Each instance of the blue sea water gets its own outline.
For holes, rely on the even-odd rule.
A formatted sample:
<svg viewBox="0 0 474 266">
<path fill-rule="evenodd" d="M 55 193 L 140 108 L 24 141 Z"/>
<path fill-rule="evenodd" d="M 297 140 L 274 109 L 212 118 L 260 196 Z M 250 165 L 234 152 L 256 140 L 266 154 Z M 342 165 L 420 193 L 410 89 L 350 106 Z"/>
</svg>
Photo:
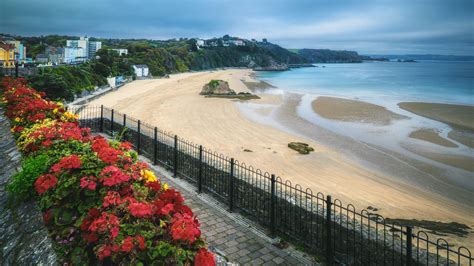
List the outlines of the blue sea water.
<svg viewBox="0 0 474 266">
<path fill-rule="evenodd" d="M 279 94 L 283 100 L 281 105 L 250 103 L 240 103 L 239 106 L 250 119 L 305 137 L 332 147 L 370 167 L 383 171 L 388 169 L 387 165 L 397 165 L 398 157 L 388 161 L 373 160 L 365 154 L 366 150 L 373 149 L 390 157 L 385 151 L 394 152 L 435 167 L 443 172 L 436 178 L 473 190 L 472 172 L 439 162 L 412 151 L 414 149 L 428 153 L 457 157 L 474 158 L 474 149 L 448 137 L 448 133 L 453 129 L 447 124 L 414 114 L 399 107 L 398 103 L 407 101 L 474 105 L 474 62 L 442 61 L 420 61 L 416 63 L 388 62 L 369 62 L 353 64 L 319 64 L 311 68 L 299 68 L 281 72 L 257 72 L 257 79 L 267 81 L 277 88 L 262 91 L 263 94 Z M 407 119 L 394 120 L 388 125 L 379 125 L 357 121 L 352 122 L 327 119 L 314 112 L 312 102 L 319 96 L 331 96 L 349 99 L 354 99 L 380 105 L 395 113 L 402 115 Z M 298 117 L 311 124 L 342 136 L 366 147 L 363 152 L 352 148 L 352 144 L 336 141 L 331 137 L 324 137 L 323 131 L 309 127 L 312 131 L 304 130 L 280 117 L 278 110 L 285 110 L 285 103 L 295 95 L 299 95 L 300 99 L 295 111 Z M 410 134 L 419 129 L 433 129 L 443 138 L 455 143 L 458 147 L 446 147 L 409 137 Z M 419 172 L 418 164 L 406 160 L 399 166 L 406 169 L 405 162 L 409 164 L 408 168 L 416 170 L 409 174 L 405 174 L 400 178 L 407 178 L 414 182 L 410 177 Z M 258 112 L 259 108 L 274 108 L 268 116 L 265 112 Z M 396 176 L 399 168 L 395 167 L 386 171 Z"/>
<path fill-rule="evenodd" d="M 321 95 L 350 97 L 375 102 L 381 99 L 388 101 L 418 101 L 474 105 L 474 62 L 470 61 L 464 62 L 456 61 L 419 61 L 415 63 L 387 62 L 368 62 L 357 64 L 318 64 L 313 68 L 300 68 L 282 72 L 258 72 L 257 78 L 267 81 L 281 89 Z"/>
</svg>

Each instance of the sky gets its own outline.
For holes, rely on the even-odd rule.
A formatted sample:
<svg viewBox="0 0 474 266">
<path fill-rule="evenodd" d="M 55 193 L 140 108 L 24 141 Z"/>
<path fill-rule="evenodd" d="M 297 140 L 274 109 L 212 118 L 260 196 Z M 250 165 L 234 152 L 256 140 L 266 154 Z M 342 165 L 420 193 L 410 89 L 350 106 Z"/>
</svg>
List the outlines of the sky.
<svg viewBox="0 0 474 266">
<path fill-rule="evenodd" d="M 151 39 L 192 38 L 196 37 L 205 38 L 219 37 L 227 34 L 248 39 L 267 39 L 286 48 L 320 48 L 354 50 L 362 54 L 439 54 L 474 55 L 474 0 L 386 0 L 374 1 L 352 0 L 174 0 L 167 1 L 153 0 L 0 0 L 0 33 L 33 36 L 53 34 L 115 38 L 144 38 Z"/>
</svg>

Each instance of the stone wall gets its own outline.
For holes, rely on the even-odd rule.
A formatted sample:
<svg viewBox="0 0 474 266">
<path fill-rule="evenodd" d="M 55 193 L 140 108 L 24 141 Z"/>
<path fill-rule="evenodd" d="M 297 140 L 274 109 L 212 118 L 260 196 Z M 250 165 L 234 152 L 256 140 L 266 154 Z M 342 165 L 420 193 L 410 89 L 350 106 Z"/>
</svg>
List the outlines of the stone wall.
<svg viewBox="0 0 474 266">
<path fill-rule="evenodd" d="M 52 244 L 43 222 L 41 213 L 35 201 L 24 203 L 15 203 L 9 200 L 6 187 L 11 176 L 15 174 L 20 168 L 21 155 L 17 149 L 13 137 L 10 132 L 10 125 L 8 119 L 5 117 L 3 108 L 0 106 L 0 261 L 1 265 L 56 265 L 56 256 L 52 248 Z"/>
</svg>

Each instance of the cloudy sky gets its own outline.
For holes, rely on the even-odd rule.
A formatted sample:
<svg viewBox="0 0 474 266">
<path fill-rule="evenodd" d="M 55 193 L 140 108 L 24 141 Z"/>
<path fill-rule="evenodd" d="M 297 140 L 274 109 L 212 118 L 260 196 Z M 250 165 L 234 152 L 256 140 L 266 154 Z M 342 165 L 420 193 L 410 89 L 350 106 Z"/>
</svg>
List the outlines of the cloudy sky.
<svg viewBox="0 0 474 266">
<path fill-rule="evenodd" d="M 264 38 L 288 48 L 323 48 L 356 50 L 364 54 L 387 54 L 426 53 L 474 55 L 474 0 L 395 0 L 391 1 L 331 0 L 136 0 L 0 0 L 0 32 L 21 35 L 44 35 L 49 34 L 84 35 L 100 37 L 168 39 L 178 37 L 193 37 L 210 38 L 227 34 L 234 36 L 259 39 Z"/>
</svg>

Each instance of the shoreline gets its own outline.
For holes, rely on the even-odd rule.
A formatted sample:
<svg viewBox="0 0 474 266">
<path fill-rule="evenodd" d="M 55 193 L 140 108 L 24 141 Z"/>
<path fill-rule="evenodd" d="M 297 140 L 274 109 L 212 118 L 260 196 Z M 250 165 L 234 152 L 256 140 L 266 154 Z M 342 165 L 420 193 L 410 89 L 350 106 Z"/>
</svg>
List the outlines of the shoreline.
<svg viewBox="0 0 474 266">
<path fill-rule="evenodd" d="M 231 88 L 238 92 L 251 92 L 243 81 L 259 82 L 250 77 L 252 71 L 245 69 L 230 69 L 219 71 L 206 71 L 171 75 L 169 79 L 143 80 L 130 83 L 121 88 L 92 101 L 89 105 L 101 105 L 110 107 L 184 137 L 193 142 L 236 158 L 264 170 L 269 170 L 285 179 L 311 189 L 315 192 L 320 191 L 326 194 L 332 194 L 347 203 L 354 203 L 359 210 L 369 206 L 380 208 L 379 213 L 387 217 L 398 218 L 434 219 L 448 222 L 455 221 L 474 227 L 472 221 L 474 209 L 470 203 L 461 204 L 445 197 L 441 197 L 432 191 L 427 191 L 417 186 L 413 187 L 409 180 L 401 180 L 367 167 L 323 142 L 313 140 L 301 134 L 291 134 L 270 124 L 260 123 L 251 119 L 239 109 L 242 105 L 255 107 L 263 118 L 270 116 L 278 111 L 288 116 L 289 120 L 299 116 L 291 110 L 283 110 L 287 105 L 285 96 L 263 92 L 260 100 L 241 101 L 213 98 L 205 98 L 199 95 L 202 86 L 211 79 L 223 79 L 228 81 Z M 316 150 L 309 155 L 300 155 L 287 147 L 288 143 L 295 141 L 307 143 Z M 341 138 L 334 133 L 320 128 L 316 131 L 325 134 L 329 140 L 337 141 Z M 287 121 L 291 127 L 306 120 L 302 120 Z M 354 148 L 366 152 L 367 146 L 357 144 Z M 346 139 L 350 146 L 354 144 L 352 140 Z M 392 203 L 397 199 L 397 204 Z M 447 181 L 436 181 L 443 183 Z"/>
</svg>

